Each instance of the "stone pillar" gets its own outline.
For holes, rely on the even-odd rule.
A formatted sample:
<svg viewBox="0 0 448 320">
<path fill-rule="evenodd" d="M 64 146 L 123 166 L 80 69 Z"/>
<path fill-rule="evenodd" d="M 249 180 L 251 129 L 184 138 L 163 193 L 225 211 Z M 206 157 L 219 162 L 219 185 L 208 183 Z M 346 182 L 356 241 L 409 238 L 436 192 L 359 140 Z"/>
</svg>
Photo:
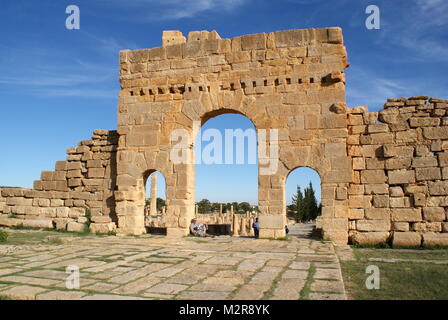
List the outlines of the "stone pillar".
<svg viewBox="0 0 448 320">
<path fill-rule="evenodd" d="M 285 224 L 285 217 L 286 217 L 283 206 L 286 202 L 285 189 L 285 178 L 287 175 L 287 169 L 283 172 L 279 169 L 276 173 L 268 175 L 261 174 L 261 168 L 259 168 L 259 211 L 260 209 L 259 222 L 260 232 L 259 234 L 260 238 L 281 238 L 285 236 L 285 232 L 284 228 Z M 270 159 L 273 161 L 278 161 L 278 159 Z"/>
<path fill-rule="evenodd" d="M 220 207 L 219 214 L 222 214 L 223 210 L 223 206 L 221 202 Z"/>
<path fill-rule="evenodd" d="M 240 233 L 241 236 L 247 236 L 247 219 L 245 218 L 241 218 L 241 222 Z"/>
<path fill-rule="evenodd" d="M 195 204 L 195 217 L 199 216 L 198 215 L 198 206 L 199 205 Z"/>
<path fill-rule="evenodd" d="M 233 205 L 231 205 L 230 212 L 233 216 L 234 213 L 234 210 Z"/>
<path fill-rule="evenodd" d="M 152 216 L 156 216 L 157 214 L 157 173 L 155 172 L 150 175 L 151 180 L 150 199 L 150 215 Z"/>
<path fill-rule="evenodd" d="M 238 218 L 234 213 L 233 216 L 233 222 L 232 235 L 236 237 L 240 236 L 239 235 L 239 227 Z"/>
</svg>

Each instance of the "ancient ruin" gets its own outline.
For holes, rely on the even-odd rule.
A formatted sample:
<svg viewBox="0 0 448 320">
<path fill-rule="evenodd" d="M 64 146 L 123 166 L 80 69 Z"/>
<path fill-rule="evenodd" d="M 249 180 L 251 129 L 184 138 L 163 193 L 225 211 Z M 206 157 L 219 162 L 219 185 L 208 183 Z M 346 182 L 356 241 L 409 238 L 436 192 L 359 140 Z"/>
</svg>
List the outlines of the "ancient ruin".
<svg viewBox="0 0 448 320">
<path fill-rule="evenodd" d="M 171 133 L 178 129 L 186 130 L 194 141 L 194 122 L 205 123 L 208 119 L 226 113 L 239 113 L 249 118 L 257 129 L 278 130 L 278 159 L 268 154 L 264 160 L 279 161 L 276 173 L 259 175 L 260 236 L 266 238 L 283 238 L 286 215 L 285 180 L 292 170 L 305 166 L 316 170 L 321 177 L 322 199 L 321 225 L 324 239 L 339 243 L 375 244 L 389 241 L 398 246 L 448 245 L 448 226 L 446 210 L 448 203 L 448 120 L 446 113 L 448 101 L 421 96 L 417 97 L 389 99 L 380 112 L 369 112 L 366 107 L 346 107 L 344 70 L 348 67 L 347 56 L 340 27 L 319 29 L 293 30 L 248 35 L 224 40 L 215 32 L 200 31 L 190 32 L 187 40 L 179 31 L 164 31 L 162 47 L 120 52 L 120 81 L 122 89 L 119 96 L 117 131 L 96 130 L 91 140 L 81 141 L 78 146 L 67 150 L 67 160 L 56 162 L 55 171 L 42 172 L 41 180 L 34 182 L 34 189 L 2 188 L 0 200 L 0 225 L 18 225 L 79 231 L 88 226 L 93 233 L 115 232 L 122 234 L 137 235 L 145 233 L 145 183 L 151 172 L 160 171 L 166 179 L 166 236 L 180 237 L 187 234 L 190 221 L 195 214 L 194 163 L 175 164 L 169 156 L 177 143 L 171 139 Z M 192 144 L 187 146 L 190 157 L 194 158 Z"/>
</svg>

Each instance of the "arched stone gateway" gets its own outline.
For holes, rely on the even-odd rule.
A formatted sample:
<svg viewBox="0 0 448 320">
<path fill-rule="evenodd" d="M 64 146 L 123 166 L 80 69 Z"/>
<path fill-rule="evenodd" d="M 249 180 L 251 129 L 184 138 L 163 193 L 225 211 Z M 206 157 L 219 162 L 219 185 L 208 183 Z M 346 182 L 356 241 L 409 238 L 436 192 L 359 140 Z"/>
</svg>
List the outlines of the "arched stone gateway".
<svg viewBox="0 0 448 320">
<path fill-rule="evenodd" d="M 118 232 L 140 234 L 144 229 L 144 221 L 133 195 L 140 192 L 136 177 L 149 168 L 155 168 L 167 175 L 167 214 L 170 218 L 167 228 L 167 235 L 186 235 L 189 223 L 194 214 L 194 163 L 175 164 L 170 156 L 178 141 L 170 141 L 174 130 L 185 130 L 189 137 L 194 137 L 195 123 L 202 124 L 211 117 L 230 112 L 242 114 L 252 121 L 259 135 L 263 132 L 269 152 L 260 152 L 259 193 L 261 237 L 284 237 L 285 216 L 284 181 L 291 170 L 299 166 L 313 167 L 321 174 L 323 186 L 334 185 L 347 188 L 351 178 L 351 164 L 346 152 L 347 120 L 345 109 L 333 110 L 332 105 L 344 105 L 345 97 L 343 70 L 348 66 L 340 28 L 295 30 L 245 36 L 222 40 L 216 32 L 194 32 L 189 34 L 187 42 L 180 33 L 164 32 L 164 39 L 172 39 L 160 48 L 121 52 L 121 86 L 118 126 L 119 135 L 117 188 L 120 196 L 117 202 Z M 346 200 L 335 204 L 335 197 L 329 197 L 323 212 L 326 222 L 325 237 L 347 243 L 347 215 L 336 217 L 332 206 L 347 207 Z M 273 170 L 267 174 L 263 172 L 263 162 Z"/>
<path fill-rule="evenodd" d="M 67 161 L 58 161 L 55 171 L 42 173 L 41 180 L 35 182 L 34 189 L 2 188 L 0 199 L 0 225 L 19 225 L 76 230 L 81 230 L 89 218 L 91 232 L 107 233 L 113 231 L 123 234 L 139 235 L 145 232 L 145 219 L 142 199 L 145 195 L 144 178 L 148 172 L 160 171 L 166 179 L 166 223 L 168 236 L 182 236 L 187 234 L 190 220 L 195 215 L 194 166 L 193 142 L 196 132 L 209 118 L 229 112 L 242 114 L 252 121 L 258 133 L 260 237 L 283 237 L 285 221 L 285 179 L 297 167 L 311 167 L 321 176 L 322 192 L 322 228 L 324 238 L 339 243 L 378 243 L 393 240 L 394 245 L 448 245 L 446 206 L 448 195 L 448 128 L 446 118 L 447 100 L 424 97 L 389 99 L 382 112 L 368 112 L 366 107 L 347 108 L 345 102 L 345 84 L 344 69 L 349 65 L 340 27 L 319 29 L 293 30 L 248 35 L 224 40 L 214 31 L 189 32 L 188 41 L 179 31 L 164 31 L 162 47 L 132 51 L 120 51 L 120 84 L 117 131 L 95 130 L 92 140 L 82 141 L 77 148 L 69 148 Z"/>
</svg>

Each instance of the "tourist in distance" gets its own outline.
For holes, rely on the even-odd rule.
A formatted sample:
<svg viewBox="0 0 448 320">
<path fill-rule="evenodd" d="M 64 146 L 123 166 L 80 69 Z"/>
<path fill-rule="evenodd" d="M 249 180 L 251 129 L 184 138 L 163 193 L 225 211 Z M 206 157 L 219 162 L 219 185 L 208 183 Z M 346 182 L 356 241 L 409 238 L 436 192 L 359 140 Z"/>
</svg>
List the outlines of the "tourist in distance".
<svg viewBox="0 0 448 320">
<path fill-rule="evenodd" d="M 257 220 L 259 220 L 257 217 L 256 219 L 253 223 L 252 227 L 254 230 L 255 238 L 259 238 L 259 221 Z"/>
<path fill-rule="evenodd" d="M 190 230 L 191 234 L 195 236 L 204 237 L 214 237 L 214 236 L 207 234 L 207 226 L 206 224 L 198 223 L 196 219 L 192 219 L 191 221 Z"/>
</svg>

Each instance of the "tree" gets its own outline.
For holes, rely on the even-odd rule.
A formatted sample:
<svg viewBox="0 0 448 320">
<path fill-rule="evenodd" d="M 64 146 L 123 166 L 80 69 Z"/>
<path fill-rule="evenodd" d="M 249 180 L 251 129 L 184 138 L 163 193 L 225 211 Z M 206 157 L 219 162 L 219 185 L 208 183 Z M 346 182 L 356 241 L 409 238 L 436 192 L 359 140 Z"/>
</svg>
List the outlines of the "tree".
<svg viewBox="0 0 448 320">
<path fill-rule="evenodd" d="M 211 204 L 209 200 L 207 199 L 202 199 L 201 201 L 197 203 L 198 207 L 198 212 L 201 213 L 207 213 L 211 211 Z"/>
<path fill-rule="evenodd" d="M 308 216 L 308 220 L 314 220 L 317 218 L 318 214 L 318 206 L 317 201 L 315 197 L 315 192 L 313 188 L 311 181 L 307 190 L 307 195 L 304 197 L 308 196 L 308 198 L 305 202 L 307 205 Z"/>
<path fill-rule="evenodd" d="M 304 193 L 302 193 L 301 189 L 298 185 L 296 194 L 292 198 L 292 203 L 290 207 L 292 210 L 296 211 L 296 221 L 306 222 L 312 220 L 316 220 L 317 216 L 321 214 L 321 205 L 318 206 L 313 187 L 311 181 L 309 185 L 306 189 L 305 187 Z"/>
<path fill-rule="evenodd" d="M 246 213 L 247 211 L 252 212 L 253 209 L 251 205 L 247 202 L 241 202 L 240 204 L 239 202 L 238 208 L 238 212 Z"/>
<path fill-rule="evenodd" d="M 297 192 L 294 196 L 293 194 L 292 200 L 291 209 L 296 212 L 296 221 L 302 221 L 303 215 L 302 204 L 303 206 L 303 194 L 302 194 L 300 186 L 297 186 Z"/>
<path fill-rule="evenodd" d="M 221 203 L 220 203 L 215 202 L 211 204 L 211 212 L 218 212 L 219 214 L 220 209 Z"/>
</svg>

